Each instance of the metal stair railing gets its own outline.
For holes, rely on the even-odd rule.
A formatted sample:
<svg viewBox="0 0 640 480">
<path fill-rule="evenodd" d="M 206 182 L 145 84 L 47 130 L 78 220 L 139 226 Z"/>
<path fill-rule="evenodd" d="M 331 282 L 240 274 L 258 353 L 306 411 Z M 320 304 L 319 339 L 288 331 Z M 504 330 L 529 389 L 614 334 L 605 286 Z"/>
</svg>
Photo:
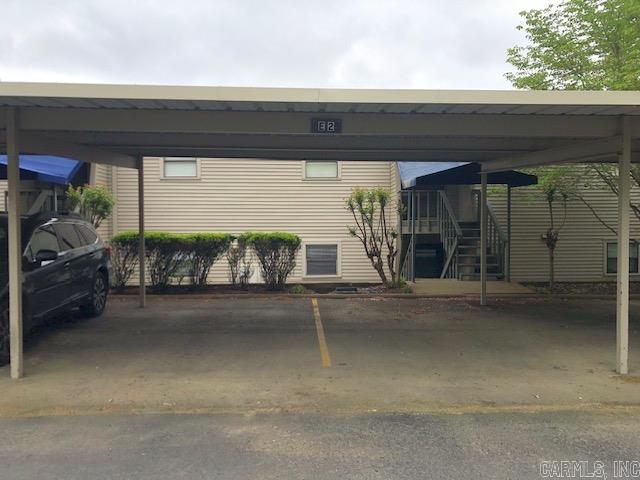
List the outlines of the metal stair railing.
<svg viewBox="0 0 640 480">
<path fill-rule="evenodd" d="M 412 256 L 413 243 L 414 239 L 412 235 L 407 250 L 403 259 L 402 267 L 400 273 L 401 278 L 406 281 L 414 281 L 414 264 Z"/>
<path fill-rule="evenodd" d="M 508 239 L 505 233 L 499 223 L 497 217 L 493 208 L 489 202 L 487 202 L 487 246 L 490 254 L 495 255 L 498 263 L 498 272 L 503 275 L 506 271 L 506 256 Z"/>
<path fill-rule="evenodd" d="M 446 260 L 440 278 L 458 278 L 458 264 L 457 253 L 459 240 L 462 236 L 462 231 L 444 190 L 438 190 L 437 213 L 440 235 L 446 257 Z"/>
</svg>

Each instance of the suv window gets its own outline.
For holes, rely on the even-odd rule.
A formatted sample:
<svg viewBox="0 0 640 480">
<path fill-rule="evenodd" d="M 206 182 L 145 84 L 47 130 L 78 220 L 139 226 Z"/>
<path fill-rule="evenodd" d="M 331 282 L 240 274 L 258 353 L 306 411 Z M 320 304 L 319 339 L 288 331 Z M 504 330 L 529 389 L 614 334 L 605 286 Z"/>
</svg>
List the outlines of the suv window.
<svg viewBox="0 0 640 480">
<path fill-rule="evenodd" d="M 59 246 L 57 237 L 51 225 L 45 225 L 35 230 L 30 240 L 25 252 L 25 256 L 29 262 L 34 262 L 37 253 L 42 250 L 51 250 L 59 253 Z"/>
<path fill-rule="evenodd" d="M 84 238 L 86 240 L 85 244 L 89 244 L 90 245 L 95 243 L 98 237 L 97 233 L 91 228 L 87 225 L 81 224 L 75 224 L 76 228 L 80 231 L 80 233 Z"/>
<path fill-rule="evenodd" d="M 63 251 L 74 249 L 83 246 L 85 242 L 79 235 L 76 229 L 69 223 L 60 222 L 54 224 L 54 228 L 59 234 Z"/>
</svg>

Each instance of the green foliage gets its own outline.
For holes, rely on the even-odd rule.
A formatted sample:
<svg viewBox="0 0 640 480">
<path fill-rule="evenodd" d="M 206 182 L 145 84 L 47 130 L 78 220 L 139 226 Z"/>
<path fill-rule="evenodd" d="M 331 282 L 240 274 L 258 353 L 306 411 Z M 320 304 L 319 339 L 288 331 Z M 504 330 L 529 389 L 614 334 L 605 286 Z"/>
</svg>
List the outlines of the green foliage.
<svg viewBox="0 0 640 480">
<path fill-rule="evenodd" d="M 198 287 L 206 286 L 209 273 L 213 265 L 229 248 L 231 243 L 235 239 L 231 234 L 212 233 L 194 233 L 192 234 L 181 234 L 180 238 L 182 242 L 181 247 L 189 262 L 190 276 L 194 285 Z"/>
<path fill-rule="evenodd" d="M 246 241 L 253 249 L 260 263 L 262 276 L 268 289 L 272 290 L 283 289 L 289 275 L 295 267 L 296 263 L 296 256 L 301 244 L 300 237 L 294 234 L 285 232 L 248 232 L 246 235 Z"/>
<path fill-rule="evenodd" d="M 235 243 L 230 246 L 226 253 L 226 257 L 229 268 L 229 280 L 234 287 L 245 288 L 248 284 L 250 278 L 253 272 L 252 266 L 253 262 L 253 256 L 250 248 L 247 242 L 247 233 L 237 236 Z"/>
<path fill-rule="evenodd" d="M 182 235 L 156 231 L 145 232 L 145 246 L 147 266 L 147 271 L 150 280 L 151 288 L 156 291 L 162 291 L 170 284 L 172 277 L 175 277 L 181 264 L 187 257 L 187 243 Z"/>
<path fill-rule="evenodd" d="M 528 188 L 546 203 L 549 221 L 547 230 L 542 237 L 548 250 L 549 258 L 549 285 L 552 290 L 555 282 L 555 252 L 560 236 L 560 232 L 567 220 L 568 206 L 570 200 L 579 198 L 579 187 L 583 182 L 584 169 L 574 165 L 557 165 L 530 169 L 529 173 L 535 174 L 538 178 L 538 183 Z M 561 215 L 558 219 L 557 208 L 561 208 Z"/>
<path fill-rule="evenodd" d="M 113 195 L 103 186 L 98 186 L 86 185 L 75 188 L 69 184 L 66 195 L 70 210 L 76 211 L 90 222 L 97 229 L 104 219 L 108 218 L 112 213 L 115 202 Z"/>
<path fill-rule="evenodd" d="M 358 187 L 353 190 L 345 202 L 346 208 L 352 215 L 356 225 L 347 226 L 349 234 L 361 241 L 367 257 L 385 285 L 389 287 L 396 287 L 399 279 L 396 270 L 395 261 L 398 253 L 397 246 L 398 233 L 387 221 L 387 209 L 391 196 L 389 191 L 381 187 L 366 189 Z M 386 253 L 386 265 L 390 278 L 388 278 L 385 269 L 385 251 Z"/>
<path fill-rule="evenodd" d="M 640 90 L 640 2 L 636 0 L 565 0 L 548 7 L 520 12 L 525 24 L 517 27 L 525 32 L 528 45 L 514 47 L 508 50 L 508 62 L 515 67 L 515 71 L 505 74 L 515 87 L 538 90 Z"/>
<path fill-rule="evenodd" d="M 298 294 L 303 294 L 305 293 L 305 289 L 303 285 L 298 284 L 293 286 L 292 286 L 290 290 L 290 293 L 300 295 Z"/>
<path fill-rule="evenodd" d="M 111 238 L 110 244 L 112 248 L 111 253 L 111 258 L 113 269 L 113 287 L 118 290 L 122 290 L 126 286 L 134 272 L 138 264 L 139 240 L 139 236 L 138 232 L 123 232 Z"/>
</svg>

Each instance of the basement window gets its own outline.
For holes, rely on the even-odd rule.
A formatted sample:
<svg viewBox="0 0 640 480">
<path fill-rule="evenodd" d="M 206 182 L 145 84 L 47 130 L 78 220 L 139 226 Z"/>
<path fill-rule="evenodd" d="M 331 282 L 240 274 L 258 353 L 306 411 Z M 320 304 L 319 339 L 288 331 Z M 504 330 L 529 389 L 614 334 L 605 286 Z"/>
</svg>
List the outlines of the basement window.
<svg viewBox="0 0 640 480">
<path fill-rule="evenodd" d="M 338 275 L 338 244 L 308 244 L 305 246 L 306 272 L 306 276 L 334 276 Z"/>
<path fill-rule="evenodd" d="M 163 178 L 198 178 L 198 163 L 196 158 L 182 157 L 167 157 L 163 159 Z"/>
<path fill-rule="evenodd" d="M 337 161 L 304 161 L 304 179 L 339 179 L 339 167 Z"/>
<path fill-rule="evenodd" d="M 606 274 L 617 274 L 617 242 L 605 242 L 606 270 Z M 636 242 L 631 242 L 629 249 L 629 273 L 634 274 L 639 273 L 639 244 Z"/>
</svg>

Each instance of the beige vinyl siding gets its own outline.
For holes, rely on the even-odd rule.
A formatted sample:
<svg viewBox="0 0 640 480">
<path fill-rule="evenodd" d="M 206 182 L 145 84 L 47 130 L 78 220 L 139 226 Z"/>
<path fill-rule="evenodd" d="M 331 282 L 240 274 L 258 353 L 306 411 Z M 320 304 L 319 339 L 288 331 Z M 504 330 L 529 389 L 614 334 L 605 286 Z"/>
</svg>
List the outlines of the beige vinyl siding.
<svg viewBox="0 0 640 480">
<path fill-rule="evenodd" d="M 100 164 L 91 164 L 90 182 L 95 185 L 105 186 L 112 193 L 111 177 L 112 167 L 108 165 Z M 113 214 L 112 217 L 105 219 L 97 230 L 101 237 L 105 240 L 113 236 Z"/>
<path fill-rule="evenodd" d="M 289 282 L 379 282 L 379 278 L 366 257 L 359 241 L 348 236 L 347 227 L 353 219 L 345 209 L 345 200 L 353 188 L 381 186 L 389 188 L 391 180 L 391 166 L 389 162 L 340 162 L 340 180 L 316 180 L 304 179 L 302 161 L 238 159 L 199 159 L 200 179 L 176 179 L 162 178 L 162 158 L 145 158 L 145 221 L 147 230 L 162 230 L 174 232 L 188 232 L 207 231 L 238 234 L 247 231 L 287 231 L 300 235 L 304 243 L 338 243 L 341 261 L 339 277 L 303 277 L 303 251 L 298 255 L 297 266 Z M 117 168 L 117 231 L 137 230 L 137 174 L 135 170 Z M 226 261 L 222 259 L 214 266 L 210 281 L 215 284 L 228 282 Z"/>
<path fill-rule="evenodd" d="M 616 236 L 601 224 L 580 200 L 571 200 L 568 205 L 568 213 L 566 223 L 560 232 L 555 258 L 556 281 L 615 281 L 615 275 L 605 275 L 604 241 L 616 241 Z M 512 189 L 512 258 L 511 276 L 513 281 L 547 281 L 549 269 L 548 251 L 541 237 L 549 226 L 548 205 L 529 190 L 525 189 Z M 617 196 L 604 189 L 583 190 L 582 194 L 600 215 L 615 227 L 617 220 Z M 489 198 L 492 205 L 506 234 L 506 193 L 492 193 Z M 631 216 L 631 230 L 632 238 L 638 238 L 640 226 L 634 215 Z M 562 208 L 559 202 L 554 209 L 557 220 L 562 218 Z M 634 196 L 638 199 L 638 192 L 634 191 Z M 637 275 L 632 275 L 636 280 L 640 280 Z"/>
</svg>

